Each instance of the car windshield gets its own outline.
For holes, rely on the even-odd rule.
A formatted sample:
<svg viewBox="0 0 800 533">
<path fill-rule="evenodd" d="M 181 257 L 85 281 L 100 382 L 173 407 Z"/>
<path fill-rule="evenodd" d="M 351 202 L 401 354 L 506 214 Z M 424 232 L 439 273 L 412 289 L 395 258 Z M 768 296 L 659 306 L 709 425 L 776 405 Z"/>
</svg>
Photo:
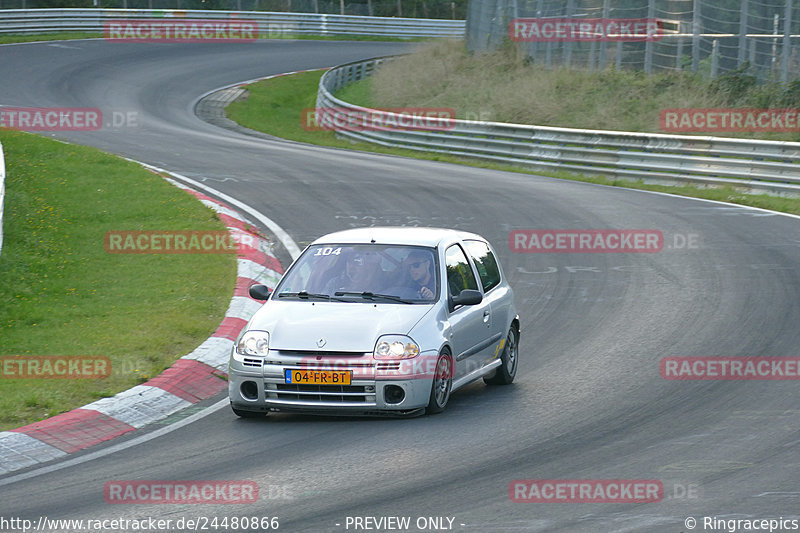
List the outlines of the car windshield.
<svg viewBox="0 0 800 533">
<path fill-rule="evenodd" d="M 285 275 L 276 289 L 274 298 L 287 300 L 292 299 L 304 300 L 410 304 L 430 303 L 439 297 L 439 284 L 436 254 L 433 248 L 415 246 L 370 244 L 356 245 L 326 245 L 310 246 Z"/>
</svg>

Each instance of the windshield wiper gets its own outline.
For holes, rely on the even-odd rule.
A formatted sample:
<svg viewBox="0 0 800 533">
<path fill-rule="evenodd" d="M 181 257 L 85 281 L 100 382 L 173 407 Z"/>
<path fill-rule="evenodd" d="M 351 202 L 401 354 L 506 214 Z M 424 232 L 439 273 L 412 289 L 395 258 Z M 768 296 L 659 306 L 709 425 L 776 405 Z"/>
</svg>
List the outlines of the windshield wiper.
<svg viewBox="0 0 800 533">
<path fill-rule="evenodd" d="M 375 298 L 384 299 L 400 303 L 409 304 L 413 303 L 412 301 L 407 299 L 392 295 L 383 294 L 366 291 L 362 292 L 345 292 L 339 291 L 334 293 L 335 296 L 359 296 L 365 299 L 375 300 Z"/>
<path fill-rule="evenodd" d="M 311 299 L 309 298 L 330 300 L 331 296 L 327 294 L 308 293 L 308 292 L 304 290 L 297 292 L 287 292 L 278 294 L 278 298 L 291 297 L 295 297 L 303 299 Z"/>
</svg>

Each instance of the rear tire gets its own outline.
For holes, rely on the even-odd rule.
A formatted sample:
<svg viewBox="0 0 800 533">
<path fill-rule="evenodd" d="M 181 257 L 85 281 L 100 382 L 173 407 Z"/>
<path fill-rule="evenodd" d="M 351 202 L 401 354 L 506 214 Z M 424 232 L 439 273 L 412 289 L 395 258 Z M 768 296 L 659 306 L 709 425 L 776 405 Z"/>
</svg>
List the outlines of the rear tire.
<svg viewBox="0 0 800 533">
<path fill-rule="evenodd" d="M 452 381 L 454 370 L 454 363 L 451 354 L 445 350 L 438 357 L 436 365 L 436 370 L 433 378 L 430 397 L 428 405 L 426 409 L 426 414 L 435 414 L 443 412 L 447 405 L 452 387 Z"/>
<path fill-rule="evenodd" d="M 488 378 L 484 378 L 485 383 L 491 385 L 507 385 L 512 383 L 516 375 L 518 363 L 518 356 L 519 332 L 513 324 L 509 330 L 503 352 L 501 356 L 501 364 L 496 370 L 494 376 Z"/>
</svg>

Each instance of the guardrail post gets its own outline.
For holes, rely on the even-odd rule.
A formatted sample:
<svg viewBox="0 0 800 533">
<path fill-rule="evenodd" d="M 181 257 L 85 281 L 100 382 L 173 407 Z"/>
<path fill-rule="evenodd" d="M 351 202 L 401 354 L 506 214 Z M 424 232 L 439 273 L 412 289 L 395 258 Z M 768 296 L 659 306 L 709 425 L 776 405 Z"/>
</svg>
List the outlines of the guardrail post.
<svg viewBox="0 0 800 533">
<path fill-rule="evenodd" d="M 777 46 L 779 26 L 779 14 L 775 13 L 773 21 L 773 34 L 774 36 L 772 40 L 771 71 L 772 69 L 773 73 L 776 67 L 777 59 Z"/>
<path fill-rule="evenodd" d="M 494 0 L 495 4 L 494 17 L 491 24 L 490 31 L 490 40 L 489 45 L 490 49 L 494 50 L 498 49 L 508 35 L 508 11 L 507 0 Z"/>
<path fill-rule="evenodd" d="M 536 61 L 540 48 L 540 44 L 536 42 L 530 42 L 528 48 L 528 54 Z M 535 14 L 535 18 L 541 18 L 543 9 L 543 0 L 537 0 L 537 5 Z"/>
<path fill-rule="evenodd" d="M 792 9 L 792 0 L 785 0 L 784 31 L 782 50 L 782 56 L 781 75 L 780 79 L 781 83 L 786 84 L 788 80 L 789 62 L 791 54 L 791 45 L 790 41 L 791 35 Z"/>
<path fill-rule="evenodd" d="M 477 45 L 476 51 L 480 53 L 487 51 L 489 48 L 490 43 L 492 26 L 490 20 L 490 10 L 491 4 L 490 0 L 479 0 L 480 4 L 479 19 L 477 25 L 477 37 L 476 41 Z"/>
<path fill-rule="evenodd" d="M 606 40 L 603 40 L 600 44 L 600 48 L 598 66 L 598 70 L 604 70 L 606 66 L 607 56 L 607 46 L 608 44 Z M 601 17 L 606 21 L 609 17 L 610 5 L 610 0 L 603 0 L 602 14 Z"/>
<path fill-rule="evenodd" d="M 646 74 L 650 74 L 652 71 L 653 51 L 654 45 L 654 41 L 648 38 L 645 43 L 645 47 L 644 70 Z M 651 21 L 655 16 L 655 0 L 649 0 L 647 18 Z"/>
<path fill-rule="evenodd" d="M 741 0 L 740 20 L 739 37 L 739 43 L 737 67 L 741 67 L 745 61 L 746 53 L 747 34 L 748 24 L 748 20 L 749 0 Z"/>
<path fill-rule="evenodd" d="M 572 51 L 572 42 L 568 40 L 563 43 L 563 63 L 568 69 L 571 65 Z M 574 0 L 568 0 L 566 10 L 566 18 L 572 18 L 574 13 Z"/>
<path fill-rule="evenodd" d="M 481 0 L 468 0 L 467 8 L 466 31 L 466 35 L 465 35 L 467 51 L 471 53 L 476 51 L 476 38 L 479 34 L 480 14 L 480 10 Z"/>
<path fill-rule="evenodd" d="M 699 67 L 700 55 L 700 36 L 701 30 L 700 5 L 701 5 L 699 0 L 694 0 L 693 6 L 692 39 L 692 71 L 696 73 Z"/>
<path fill-rule="evenodd" d="M 552 42 L 548 41 L 545 46 L 546 50 L 545 57 L 546 55 L 545 64 L 546 69 L 550 69 L 551 67 L 552 55 Z"/>
<path fill-rule="evenodd" d="M 718 40 L 714 39 L 712 43 L 712 53 L 711 70 L 711 74 L 710 74 L 712 78 L 716 78 L 718 73 L 718 55 L 719 51 Z"/>
</svg>

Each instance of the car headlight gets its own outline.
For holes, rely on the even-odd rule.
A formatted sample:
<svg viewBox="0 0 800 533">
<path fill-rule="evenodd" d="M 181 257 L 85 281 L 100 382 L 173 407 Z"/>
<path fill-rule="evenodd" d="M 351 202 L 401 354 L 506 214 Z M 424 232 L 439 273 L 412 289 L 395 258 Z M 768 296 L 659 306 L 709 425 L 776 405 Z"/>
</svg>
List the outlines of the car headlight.
<svg viewBox="0 0 800 533">
<path fill-rule="evenodd" d="M 239 339 L 235 349 L 237 354 L 241 355 L 250 356 L 267 357 L 269 349 L 269 333 L 265 331 L 255 330 L 248 330 Z"/>
<path fill-rule="evenodd" d="M 417 356 L 420 352 L 419 346 L 408 336 L 400 335 L 386 335 L 380 337 L 377 342 L 373 354 L 375 358 L 384 359 L 398 359 L 411 358 Z"/>
</svg>

